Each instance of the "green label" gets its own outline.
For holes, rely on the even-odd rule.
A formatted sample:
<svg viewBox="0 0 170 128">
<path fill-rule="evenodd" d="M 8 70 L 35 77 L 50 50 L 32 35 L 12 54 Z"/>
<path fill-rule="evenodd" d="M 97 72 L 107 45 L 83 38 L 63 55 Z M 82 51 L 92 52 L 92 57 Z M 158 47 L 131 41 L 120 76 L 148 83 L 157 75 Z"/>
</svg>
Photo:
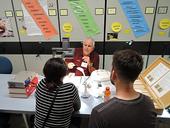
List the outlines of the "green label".
<svg viewBox="0 0 170 128">
<path fill-rule="evenodd" d="M 81 26 L 83 30 L 87 37 L 88 36 L 92 36 L 96 35 L 100 33 L 100 31 L 99 27 L 94 20 L 94 19 L 91 14 L 85 1 L 83 0 L 68 0 L 73 12 Z"/>
</svg>

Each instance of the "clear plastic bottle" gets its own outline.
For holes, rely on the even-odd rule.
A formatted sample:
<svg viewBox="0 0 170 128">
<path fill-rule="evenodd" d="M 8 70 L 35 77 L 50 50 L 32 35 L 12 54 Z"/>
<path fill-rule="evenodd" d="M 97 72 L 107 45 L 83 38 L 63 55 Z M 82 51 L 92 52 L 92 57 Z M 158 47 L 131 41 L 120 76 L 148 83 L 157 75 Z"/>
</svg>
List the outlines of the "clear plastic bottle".
<svg viewBox="0 0 170 128">
<path fill-rule="evenodd" d="M 103 94 L 102 85 L 100 81 L 98 84 L 98 89 L 97 87 L 98 93 L 97 98 L 102 98 Z"/>
<path fill-rule="evenodd" d="M 110 87 L 106 87 L 105 89 L 104 96 L 104 102 L 107 102 L 110 98 L 111 94 Z"/>
</svg>

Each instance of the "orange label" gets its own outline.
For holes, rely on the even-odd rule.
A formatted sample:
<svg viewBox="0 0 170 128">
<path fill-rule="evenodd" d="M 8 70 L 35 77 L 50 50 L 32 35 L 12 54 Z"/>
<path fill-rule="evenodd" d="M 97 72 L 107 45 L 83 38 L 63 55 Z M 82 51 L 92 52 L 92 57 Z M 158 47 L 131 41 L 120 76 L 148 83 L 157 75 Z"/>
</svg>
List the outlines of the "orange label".
<svg viewBox="0 0 170 128">
<path fill-rule="evenodd" d="M 55 28 L 51 22 L 43 9 L 38 1 L 39 0 L 22 0 L 22 1 L 24 5 L 27 10 L 38 26 L 46 39 L 48 39 L 57 35 L 57 32 Z"/>
</svg>

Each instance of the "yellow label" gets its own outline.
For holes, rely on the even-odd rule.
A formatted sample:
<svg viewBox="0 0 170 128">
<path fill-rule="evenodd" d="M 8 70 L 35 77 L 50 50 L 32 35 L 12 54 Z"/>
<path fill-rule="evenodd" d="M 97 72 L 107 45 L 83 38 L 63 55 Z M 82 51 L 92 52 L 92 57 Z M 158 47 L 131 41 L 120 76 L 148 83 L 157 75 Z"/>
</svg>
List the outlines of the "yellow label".
<svg viewBox="0 0 170 128">
<path fill-rule="evenodd" d="M 160 28 L 164 30 L 169 28 L 170 26 L 170 20 L 168 19 L 162 19 L 161 21 L 160 19 L 159 26 Z"/>
<path fill-rule="evenodd" d="M 27 35 L 27 33 L 26 29 L 22 28 L 19 29 L 19 34 L 25 36 L 23 35 Z"/>
<path fill-rule="evenodd" d="M 71 34 L 70 33 L 66 33 L 65 32 L 64 37 L 70 38 L 71 36 Z"/>
<path fill-rule="evenodd" d="M 124 32 L 124 34 L 131 34 L 131 29 L 125 29 Z"/>
<path fill-rule="evenodd" d="M 7 17 L 12 17 L 13 16 L 12 11 L 5 11 L 6 18 Z"/>
<path fill-rule="evenodd" d="M 112 22 L 111 28 L 113 32 L 120 32 L 122 28 L 122 24 L 118 22 L 114 22 L 113 24 Z"/>
<path fill-rule="evenodd" d="M 23 12 L 21 10 L 17 10 L 16 13 L 17 18 L 18 17 L 22 17 L 23 16 Z"/>
<path fill-rule="evenodd" d="M 159 32 L 158 35 L 161 36 L 165 36 L 167 34 L 164 32 Z"/>
<path fill-rule="evenodd" d="M 65 32 L 69 32 L 68 33 L 72 31 L 72 24 L 70 23 L 64 23 L 63 27 L 63 31 Z"/>
<path fill-rule="evenodd" d="M 66 9 L 60 9 L 60 16 L 68 16 L 68 10 Z"/>
<path fill-rule="evenodd" d="M 49 16 L 56 16 L 56 9 L 48 9 Z"/>
</svg>

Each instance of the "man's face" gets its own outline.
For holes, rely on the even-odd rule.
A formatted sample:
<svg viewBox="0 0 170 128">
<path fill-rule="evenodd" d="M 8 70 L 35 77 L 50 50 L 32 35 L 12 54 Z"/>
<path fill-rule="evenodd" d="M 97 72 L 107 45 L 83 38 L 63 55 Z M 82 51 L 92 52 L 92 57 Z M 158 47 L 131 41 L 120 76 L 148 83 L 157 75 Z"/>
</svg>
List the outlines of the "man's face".
<svg viewBox="0 0 170 128">
<path fill-rule="evenodd" d="M 89 39 L 88 39 L 84 41 L 83 46 L 83 55 L 85 56 L 89 56 L 90 54 L 94 49 L 93 42 Z"/>
</svg>

